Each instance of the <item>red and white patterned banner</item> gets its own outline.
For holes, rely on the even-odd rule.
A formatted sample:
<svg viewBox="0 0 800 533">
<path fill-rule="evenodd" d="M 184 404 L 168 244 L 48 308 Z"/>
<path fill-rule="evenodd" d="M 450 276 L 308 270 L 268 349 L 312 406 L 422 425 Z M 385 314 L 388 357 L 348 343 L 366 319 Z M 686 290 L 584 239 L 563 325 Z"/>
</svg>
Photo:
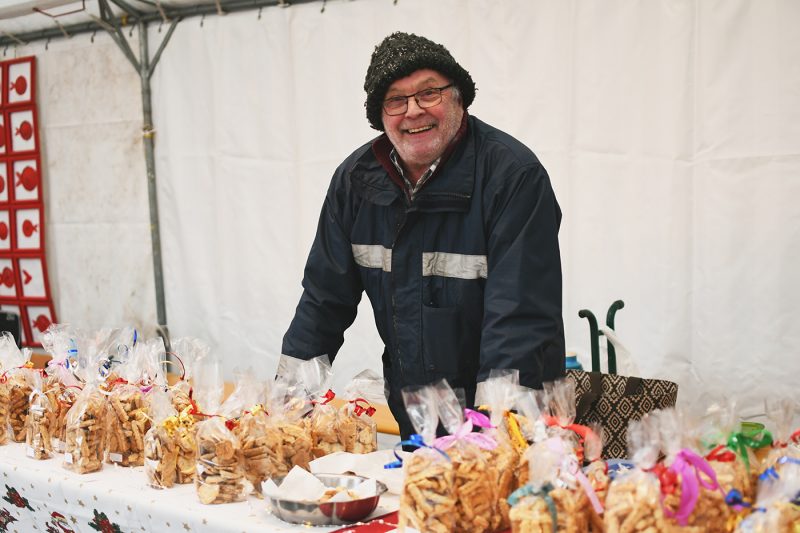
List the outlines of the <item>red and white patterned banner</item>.
<svg viewBox="0 0 800 533">
<path fill-rule="evenodd" d="M 35 57 L 25 57 L 0 62 L 0 309 L 20 315 L 22 344 L 29 346 L 40 346 L 41 335 L 56 318 L 49 287 L 45 249 L 44 224 L 45 218 L 41 174 L 41 151 L 35 95 Z"/>
</svg>

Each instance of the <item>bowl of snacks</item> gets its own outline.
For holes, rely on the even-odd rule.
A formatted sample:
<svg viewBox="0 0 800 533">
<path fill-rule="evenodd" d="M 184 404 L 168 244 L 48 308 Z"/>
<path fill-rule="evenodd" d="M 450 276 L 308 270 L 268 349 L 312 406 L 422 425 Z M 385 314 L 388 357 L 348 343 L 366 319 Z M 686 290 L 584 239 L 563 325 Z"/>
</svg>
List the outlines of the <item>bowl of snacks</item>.
<svg viewBox="0 0 800 533">
<path fill-rule="evenodd" d="M 272 514 L 287 522 L 308 525 L 344 525 L 365 519 L 376 509 L 382 494 L 388 490 L 382 482 L 355 475 L 318 473 L 313 475 L 324 487 L 321 492 L 314 491 L 314 497 L 306 499 L 281 495 L 280 486 L 284 478 L 279 476 L 271 480 L 279 490 L 265 490 L 264 494 Z"/>
</svg>

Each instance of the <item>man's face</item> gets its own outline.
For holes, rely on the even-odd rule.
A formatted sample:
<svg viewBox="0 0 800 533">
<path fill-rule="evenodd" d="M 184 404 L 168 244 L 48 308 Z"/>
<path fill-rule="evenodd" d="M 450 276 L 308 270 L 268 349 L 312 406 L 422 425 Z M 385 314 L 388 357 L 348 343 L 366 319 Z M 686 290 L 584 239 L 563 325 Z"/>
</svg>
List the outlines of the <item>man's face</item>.
<svg viewBox="0 0 800 533">
<path fill-rule="evenodd" d="M 442 90 L 442 100 L 437 106 L 421 109 L 413 97 L 408 99 L 408 107 L 405 113 L 391 116 L 382 111 L 383 126 L 388 137 L 395 148 L 404 164 L 410 172 L 419 174 L 428 168 L 444 151 L 454 137 L 462 121 L 463 109 L 452 88 Z M 388 98 L 413 94 L 425 89 L 442 87 L 451 83 L 449 79 L 432 69 L 421 69 L 406 77 L 396 80 L 389 88 L 384 98 Z"/>
</svg>

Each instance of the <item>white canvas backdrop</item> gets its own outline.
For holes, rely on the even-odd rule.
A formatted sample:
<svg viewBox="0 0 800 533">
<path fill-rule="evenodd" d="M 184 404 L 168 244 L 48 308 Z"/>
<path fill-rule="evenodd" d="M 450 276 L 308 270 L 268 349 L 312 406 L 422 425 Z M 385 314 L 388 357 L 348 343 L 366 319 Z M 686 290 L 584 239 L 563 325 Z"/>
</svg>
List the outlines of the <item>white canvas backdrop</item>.
<svg viewBox="0 0 800 533">
<path fill-rule="evenodd" d="M 800 296 L 800 66 L 800 39 L 792 27 L 800 14 L 800 5 L 790 0 L 552 2 L 475 0 L 354 0 L 302 5 L 214 17 L 181 21 L 153 78 L 157 167 L 168 320 L 172 335 L 204 337 L 224 359 L 229 375 L 234 366 L 256 365 L 267 376 L 275 366 L 282 338 L 300 294 L 302 270 L 332 170 L 352 149 L 374 136 L 363 115 L 363 79 L 373 47 L 392 30 L 414 31 L 444 44 L 474 77 L 479 91 L 470 112 L 527 142 L 547 167 L 564 213 L 561 235 L 567 344 L 588 355 L 588 329 L 576 311 L 589 307 L 602 319 L 609 304 L 619 298 L 627 302 L 616 323 L 642 375 L 679 381 L 681 402 L 688 404 L 705 393 L 733 393 L 756 412 L 764 395 L 796 394 L 793 379 L 800 370 L 800 330 L 795 324 L 794 307 Z M 91 287 L 108 286 L 103 274 L 121 258 L 103 253 L 106 262 L 81 261 L 82 275 L 68 276 L 56 268 L 59 311 L 72 322 L 101 322 Z M 379 368 L 380 345 L 366 300 L 334 366 L 339 385 L 364 367 Z M 134 320 L 153 324 L 152 300 L 133 293 L 151 288 L 151 266 L 138 258 L 124 265 L 137 274 L 116 284 L 104 320 Z M 137 83 L 120 53 L 112 66 L 95 47 L 61 44 L 80 72 L 103 70 L 118 103 L 138 112 Z M 132 150 L 129 167 L 112 177 L 113 190 L 125 183 L 137 183 L 137 221 L 146 213 L 145 177 L 139 156 Z M 57 242 L 65 216 L 51 216 L 50 249 L 60 249 L 59 264 L 73 246 L 91 248 L 91 228 Z M 74 186 L 97 187 L 102 162 L 85 175 L 52 173 L 49 179 L 74 179 Z M 77 92 L 85 85 L 60 74 L 59 87 Z M 100 121 L 123 115 L 123 124 L 134 120 L 111 105 Z M 44 139 L 46 144 L 70 132 L 51 130 Z M 133 318 L 119 311 L 120 304 L 139 309 Z M 55 206 L 67 192 L 52 186 Z M 40 66 L 56 79 L 57 66 Z M 161 36 L 155 26 L 150 33 L 153 43 Z"/>
</svg>

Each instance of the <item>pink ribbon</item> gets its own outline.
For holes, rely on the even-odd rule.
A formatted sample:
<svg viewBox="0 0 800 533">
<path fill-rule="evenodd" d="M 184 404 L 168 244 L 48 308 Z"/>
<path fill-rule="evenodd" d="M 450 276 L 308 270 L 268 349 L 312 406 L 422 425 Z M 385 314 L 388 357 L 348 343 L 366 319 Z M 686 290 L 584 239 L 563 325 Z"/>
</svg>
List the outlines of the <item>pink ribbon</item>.
<svg viewBox="0 0 800 533">
<path fill-rule="evenodd" d="M 716 490 L 720 488 L 713 469 L 703 457 L 688 449 L 682 449 L 677 455 L 669 469 L 679 475 L 681 480 L 681 493 L 679 505 L 677 512 L 673 512 L 668 507 L 664 507 L 664 515 L 670 518 L 675 518 L 680 526 L 686 526 L 689 518 L 695 508 L 701 487 L 711 490 Z M 710 481 L 706 481 L 701 474 L 705 474 Z"/>
<path fill-rule="evenodd" d="M 583 489 L 593 508 L 598 516 L 604 512 L 604 508 L 590 482 L 579 466 L 577 458 L 568 451 L 567 447 L 562 439 L 557 438 L 551 438 L 546 441 L 549 448 L 561 457 L 562 462 L 570 474 L 574 476 Z"/>
<path fill-rule="evenodd" d="M 483 449 L 492 450 L 497 447 L 497 443 L 495 439 L 485 434 L 471 432 L 474 426 L 472 417 L 468 415 L 464 423 L 459 427 L 455 433 L 438 438 L 432 443 L 433 447 L 443 450 L 447 449 L 454 445 L 456 441 L 462 440 L 475 445 Z"/>
</svg>

